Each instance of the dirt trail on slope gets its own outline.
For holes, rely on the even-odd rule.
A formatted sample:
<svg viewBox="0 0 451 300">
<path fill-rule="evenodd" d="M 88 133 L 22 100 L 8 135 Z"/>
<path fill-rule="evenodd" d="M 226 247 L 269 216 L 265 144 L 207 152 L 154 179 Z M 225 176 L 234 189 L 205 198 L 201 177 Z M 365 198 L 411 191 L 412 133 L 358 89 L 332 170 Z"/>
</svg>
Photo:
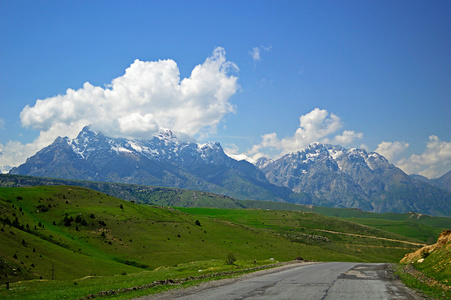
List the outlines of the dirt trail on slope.
<svg viewBox="0 0 451 300">
<path fill-rule="evenodd" d="M 381 237 L 369 236 L 356 234 L 339 232 L 327 230 L 317 229 L 310 228 L 304 227 L 298 227 L 301 228 L 306 229 L 313 230 L 330 233 L 334 234 L 338 234 L 352 236 L 369 238 L 382 240 L 391 241 L 408 244 L 416 246 L 425 246 L 426 244 L 411 242 L 401 240 L 385 238 Z"/>
</svg>

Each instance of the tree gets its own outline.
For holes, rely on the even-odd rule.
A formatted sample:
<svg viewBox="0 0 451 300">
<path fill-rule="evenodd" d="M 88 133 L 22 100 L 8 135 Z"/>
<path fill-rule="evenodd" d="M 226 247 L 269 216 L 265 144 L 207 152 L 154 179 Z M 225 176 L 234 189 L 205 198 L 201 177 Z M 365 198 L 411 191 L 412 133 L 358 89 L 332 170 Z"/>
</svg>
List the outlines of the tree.
<svg viewBox="0 0 451 300">
<path fill-rule="evenodd" d="M 233 265 L 236 260 L 235 255 L 233 253 L 229 252 L 227 256 L 226 264 L 229 265 Z"/>
<path fill-rule="evenodd" d="M 73 223 L 73 218 L 71 217 L 69 217 L 66 215 L 63 220 L 63 222 L 64 226 L 68 226 L 67 227 L 71 226 L 72 221 Z"/>
</svg>

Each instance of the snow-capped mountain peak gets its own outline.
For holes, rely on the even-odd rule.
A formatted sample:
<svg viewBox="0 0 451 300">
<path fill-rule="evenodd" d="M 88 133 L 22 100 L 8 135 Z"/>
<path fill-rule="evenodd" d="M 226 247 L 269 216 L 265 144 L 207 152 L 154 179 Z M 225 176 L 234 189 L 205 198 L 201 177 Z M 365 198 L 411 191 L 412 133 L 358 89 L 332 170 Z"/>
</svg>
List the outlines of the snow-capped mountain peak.
<svg viewBox="0 0 451 300">
<path fill-rule="evenodd" d="M 155 136 L 157 138 L 163 141 L 170 142 L 178 142 L 178 140 L 177 138 L 174 134 L 172 130 L 168 129 L 160 129 L 159 133 Z"/>
<path fill-rule="evenodd" d="M 97 157 L 102 158 L 108 157 L 112 155 L 129 155 L 137 157 L 144 157 L 148 159 L 162 161 L 174 161 L 187 162 L 195 160 L 207 162 L 213 164 L 224 164 L 228 158 L 224 153 L 222 148 L 219 143 L 208 142 L 203 144 L 180 141 L 174 133 L 168 129 L 161 130 L 159 134 L 150 139 L 144 139 L 140 140 L 136 139 L 114 138 L 108 137 L 99 132 L 92 131 L 89 126 L 86 126 L 75 139 L 63 138 L 77 156 L 84 160 Z"/>
</svg>

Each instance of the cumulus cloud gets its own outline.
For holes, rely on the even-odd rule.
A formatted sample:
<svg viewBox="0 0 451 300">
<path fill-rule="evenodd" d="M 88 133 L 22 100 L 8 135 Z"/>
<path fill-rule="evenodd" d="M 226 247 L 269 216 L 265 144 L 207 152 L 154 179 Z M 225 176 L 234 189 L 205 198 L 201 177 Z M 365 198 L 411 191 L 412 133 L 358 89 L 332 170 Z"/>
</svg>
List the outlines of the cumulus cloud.
<svg viewBox="0 0 451 300">
<path fill-rule="evenodd" d="M 88 81 L 78 90 L 68 89 L 64 95 L 59 95 L 36 101 L 34 106 L 25 106 L 20 115 L 22 126 L 40 130 L 40 135 L 32 144 L 20 145 L 12 142 L 4 146 L 4 156 L 0 165 L 4 163 L 6 156 L 13 166 L 23 162 L 25 158 L 51 143 L 58 136 L 74 137 L 86 125 L 91 124 L 93 129 L 113 137 L 140 138 L 150 138 L 162 128 L 168 128 L 181 134 L 202 136 L 214 132 L 225 114 L 234 112 L 235 107 L 231 104 L 230 99 L 238 88 L 237 77 L 230 74 L 238 72 L 238 67 L 233 63 L 226 60 L 225 50 L 219 47 L 201 64 L 196 66 L 188 77 L 181 80 L 177 64 L 174 60 L 145 61 L 135 60 L 126 70 L 124 75 L 114 79 L 106 88 L 91 85 Z M 24 157 L 20 159 L 10 149 L 22 147 Z"/>
<path fill-rule="evenodd" d="M 230 97 L 237 91 L 237 77 L 228 75 L 229 71 L 238 70 L 234 64 L 226 61 L 224 49 L 218 47 L 208 59 L 201 65 L 196 66 L 192 71 L 191 76 L 180 81 L 180 74 L 176 63 L 172 60 L 162 60 L 151 62 L 135 60 L 127 70 L 124 75 L 113 80 L 107 88 L 97 87 L 87 83 L 79 90 L 68 89 L 65 95 L 60 95 L 42 100 L 38 100 L 33 107 L 26 106 L 21 113 L 21 119 L 24 126 L 46 131 L 59 124 L 71 124 L 84 119 L 86 124 L 92 124 L 93 128 L 101 131 L 110 136 L 137 138 L 149 137 L 158 132 L 160 128 L 168 128 L 188 134 L 194 135 L 207 128 L 214 130 L 224 115 L 234 111 L 234 107 L 229 101 Z"/>
<path fill-rule="evenodd" d="M 408 174 L 419 174 L 429 178 L 434 178 L 438 177 L 451 170 L 451 142 L 441 141 L 437 136 L 431 135 L 427 144 L 426 150 L 420 154 L 413 154 L 408 158 L 402 159 L 395 164 Z"/>
<path fill-rule="evenodd" d="M 298 151 L 313 142 L 332 143 L 330 142 L 346 145 L 351 143 L 356 139 L 361 139 L 364 134 L 346 130 L 340 135 L 330 136 L 334 134 L 343 126 L 339 117 L 335 114 L 316 108 L 309 113 L 299 117 L 300 125 L 293 136 L 285 138 L 279 139 L 276 133 L 272 133 L 263 135 L 261 143 L 253 146 L 247 155 L 255 160 L 262 156 L 267 156 L 275 158 L 281 155 Z"/>
<path fill-rule="evenodd" d="M 392 162 L 396 159 L 399 158 L 400 155 L 405 152 L 409 146 L 409 144 L 405 142 L 398 142 L 400 141 L 392 142 L 386 142 L 384 141 L 380 143 L 375 151 L 376 152 L 383 156 L 388 160 Z"/>
</svg>

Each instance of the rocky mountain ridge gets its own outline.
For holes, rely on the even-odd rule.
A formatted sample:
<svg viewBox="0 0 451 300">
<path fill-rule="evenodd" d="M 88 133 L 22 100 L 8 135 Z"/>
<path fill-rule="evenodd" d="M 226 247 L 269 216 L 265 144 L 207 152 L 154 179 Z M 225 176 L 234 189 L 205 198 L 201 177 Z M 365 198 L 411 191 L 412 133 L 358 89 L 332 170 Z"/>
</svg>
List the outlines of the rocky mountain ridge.
<svg viewBox="0 0 451 300">
<path fill-rule="evenodd" d="M 410 175 L 411 177 L 424 182 L 428 183 L 446 191 L 451 192 L 451 170 L 440 177 L 438 178 L 430 179 L 426 177 L 419 175 Z"/>
<path fill-rule="evenodd" d="M 278 186 L 286 187 L 295 192 L 305 192 L 317 198 L 325 199 L 331 202 L 336 206 L 353 207 L 368 211 L 380 212 L 393 211 L 429 211 L 429 213 L 439 214 L 442 208 L 451 209 L 449 202 L 450 197 L 448 193 L 427 183 L 411 178 L 401 170 L 390 163 L 382 156 L 374 152 L 368 152 L 362 149 L 346 149 L 340 146 L 314 143 L 306 148 L 297 152 L 286 155 L 276 160 L 261 159 L 257 163 L 270 182 Z"/>
<path fill-rule="evenodd" d="M 245 161 L 237 161 L 227 156 L 219 143 L 211 143 L 201 144 L 180 141 L 168 130 L 148 140 L 130 140 L 122 138 L 111 138 L 85 127 L 75 139 L 63 138 L 59 137 L 49 146 L 41 150 L 35 155 L 31 157 L 22 165 L 11 170 L 10 174 L 50 177 L 98 181 L 130 183 L 136 184 L 173 187 L 208 191 L 235 197 L 242 199 L 249 198 L 260 200 L 277 200 L 282 201 L 283 194 L 290 194 L 289 190 L 271 185 L 260 170 L 250 163 Z"/>
</svg>

